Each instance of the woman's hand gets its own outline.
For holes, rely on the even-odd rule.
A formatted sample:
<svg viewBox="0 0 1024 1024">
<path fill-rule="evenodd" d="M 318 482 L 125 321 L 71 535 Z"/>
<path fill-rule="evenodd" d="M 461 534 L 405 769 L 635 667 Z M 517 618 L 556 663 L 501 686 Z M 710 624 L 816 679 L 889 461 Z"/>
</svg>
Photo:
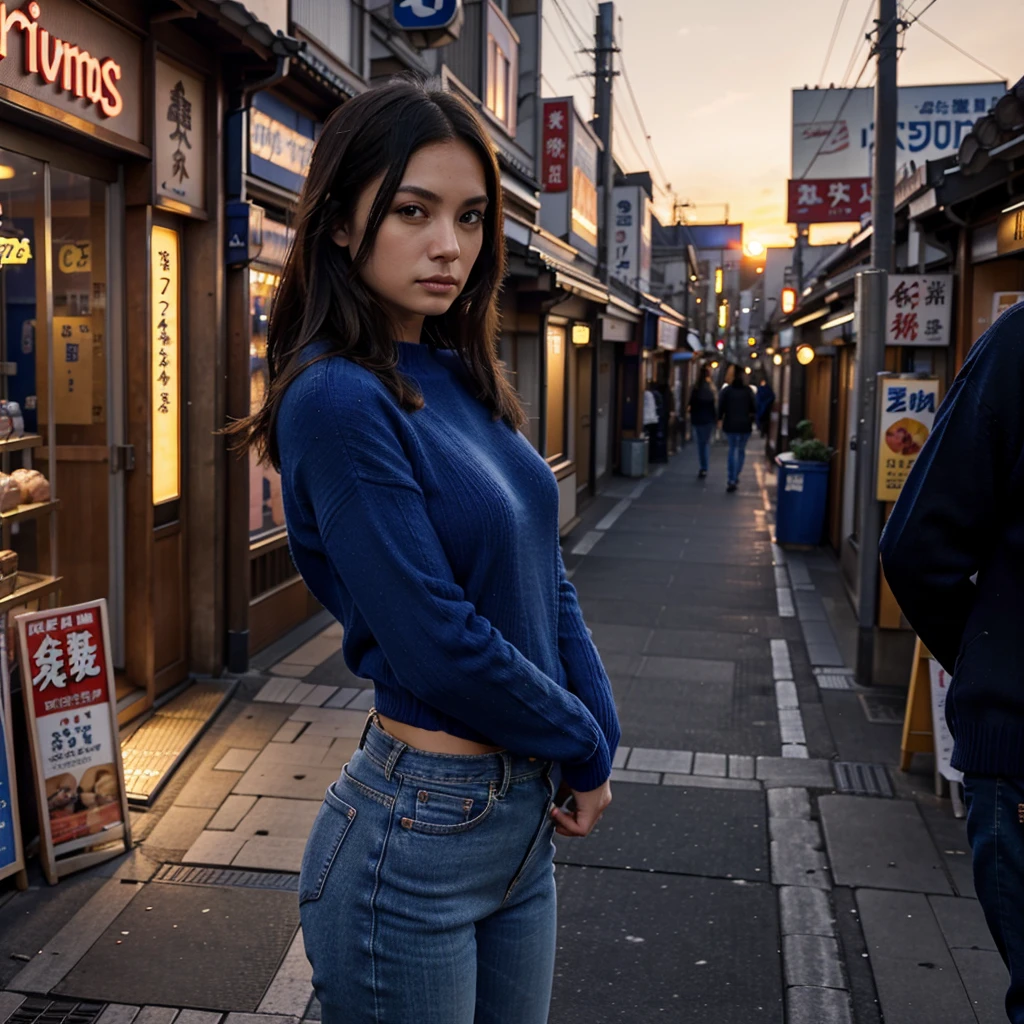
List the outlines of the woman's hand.
<svg viewBox="0 0 1024 1024">
<path fill-rule="evenodd" d="M 610 781 L 605 781 L 601 787 L 587 792 L 579 792 L 563 786 L 557 795 L 551 813 L 557 834 L 567 837 L 586 837 L 596 825 L 612 800 Z M 573 803 L 570 810 L 563 810 L 561 805 L 571 795 Z"/>
</svg>

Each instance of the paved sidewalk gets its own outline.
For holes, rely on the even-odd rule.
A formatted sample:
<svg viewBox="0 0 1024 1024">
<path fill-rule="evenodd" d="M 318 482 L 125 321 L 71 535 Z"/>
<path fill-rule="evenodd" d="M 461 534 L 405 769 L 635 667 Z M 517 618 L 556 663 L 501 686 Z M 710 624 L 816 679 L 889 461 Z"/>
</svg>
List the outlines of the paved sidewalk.
<svg viewBox="0 0 1024 1024">
<path fill-rule="evenodd" d="M 558 843 L 559 952 L 552 1024 L 665 1020 L 687 1024 L 881 1024 L 998 1024 L 1005 977 L 973 896 L 963 826 L 931 791 L 930 777 L 896 772 L 900 729 L 885 720 L 899 694 L 856 691 L 847 666 L 838 578 L 826 555 L 787 555 L 771 544 L 771 480 L 752 450 L 738 494 L 724 493 L 724 451 L 716 448 L 710 478 L 698 483 L 690 449 L 643 481 L 613 480 L 565 544 L 566 563 L 613 683 L 624 731 L 615 771 L 615 802 L 590 840 Z M 0 1021 L 63 1020 L 72 1006 L 82 1024 L 217 1024 L 268 1024 L 318 1019 L 298 925 L 295 889 L 302 848 L 322 795 L 356 744 L 372 693 L 342 665 L 339 627 L 322 621 L 318 629 L 305 628 L 261 661 L 148 813 L 134 816 L 138 848 L 117 863 L 9 898 L 0 915 Z"/>
</svg>

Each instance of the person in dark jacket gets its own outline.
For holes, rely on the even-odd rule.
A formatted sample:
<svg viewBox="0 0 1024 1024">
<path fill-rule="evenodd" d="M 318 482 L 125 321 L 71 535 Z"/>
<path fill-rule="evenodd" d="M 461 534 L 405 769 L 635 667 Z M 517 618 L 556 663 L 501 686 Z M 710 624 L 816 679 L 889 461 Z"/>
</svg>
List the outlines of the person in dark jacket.
<svg viewBox="0 0 1024 1024">
<path fill-rule="evenodd" d="M 717 399 L 711 376 L 711 368 L 704 366 L 701 379 L 692 391 L 689 402 L 690 418 L 696 440 L 699 462 L 698 478 L 702 479 L 706 478 L 709 467 L 710 443 L 715 424 Z"/>
<path fill-rule="evenodd" d="M 954 740 L 952 765 L 963 773 L 976 890 L 994 939 L 1011 975 L 1005 1010 L 1011 1023 L 1024 1024 L 1024 762 L 1024 630 L 1020 629 L 1024 600 L 1024 334 L 1024 303 L 1005 312 L 975 345 L 940 408 L 930 437 L 919 455 L 884 531 L 880 549 L 885 574 L 904 614 L 928 650 L 952 676 L 945 712 Z M 910 381 L 892 382 L 884 387 L 886 401 L 904 403 L 910 416 L 923 400 Z"/>
<path fill-rule="evenodd" d="M 727 491 L 731 493 L 736 491 L 745 460 L 745 453 L 752 431 L 756 410 L 754 393 L 745 381 L 745 374 L 738 364 L 730 364 L 726 376 L 726 385 L 720 394 L 718 416 L 720 425 L 727 437 L 729 446 Z"/>
<path fill-rule="evenodd" d="M 768 433 L 771 411 L 777 397 L 766 378 L 762 377 L 758 386 L 756 396 L 756 421 L 761 437 L 765 437 Z"/>
</svg>

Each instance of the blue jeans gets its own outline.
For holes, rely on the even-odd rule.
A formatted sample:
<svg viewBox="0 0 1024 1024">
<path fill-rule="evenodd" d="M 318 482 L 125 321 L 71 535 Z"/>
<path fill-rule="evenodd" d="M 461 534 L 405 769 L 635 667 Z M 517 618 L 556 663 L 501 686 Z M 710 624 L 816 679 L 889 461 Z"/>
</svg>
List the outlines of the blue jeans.
<svg viewBox="0 0 1024 1024">
<path fill-rule="evenodd" d="M 732 484 L 737 483 L 744 465 L 746 448 L 750 438 L 750 433 L 727 433 L 729 449 L 728 454 L 728 483 Z"/>
<path fill-rule="evenodd" d="M 543 1024 L 548 1020 L 555 954 L 556 910 L 550 806 L 558 779 L 552 763 L 504 753 L 477 756 L 432 754 L 411 748 L 369 722 L 360 747 L 328 790 L 309 838 L 301 867 L 299 900 L 304 939 L 324 1024 Z"/>
<path fill-rule="evenodd" d="M 1005 1002 L 1007 1017 L 1012 1024 L 1024 1024 L 1024 919 L 1020 916 L 1024 903 L 1024 780 L 970 775 L 965 775 L 964 782 L 968 836 L 972 847 L 975 888 L 995 944 L 1010 972 L 1010 983 Z"/>
<path fill-rule="evenodd" d="M 699 461 L 699 466 L 702 471 L 707 472 L 709 467 L 710 443 L 715 424 L 709 424 L 695 425 L 693 428 L 696 441 Z"/>
</svg>

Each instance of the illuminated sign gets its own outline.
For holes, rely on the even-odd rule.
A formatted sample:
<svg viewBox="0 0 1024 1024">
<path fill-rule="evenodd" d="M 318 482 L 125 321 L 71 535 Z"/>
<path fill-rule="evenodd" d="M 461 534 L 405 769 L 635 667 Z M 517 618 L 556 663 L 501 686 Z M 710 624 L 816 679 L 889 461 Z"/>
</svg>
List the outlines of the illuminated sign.
<svg viewBox="0 0 1024 1024">
<path fill-rule="evenodd" d="M 179 237 L 176 231 L 154 225 L 151 236 L 151 314 L 152 498 L 154 505 L 177 499 L 180 494 L 180 387 L 179 364 L 180 328 L 180 264 Z"/>
<path fill-rule="evenodd" d="M 23 239 L 0 236 L 0 266 L 15 265 L 26 265 L 32 258 L 31 246 L 28 238 Z"/>
<path fill-rule="evenodd" d="M 314 146 L 314 140 L 283 124 L 256 108 L 251 108 L 250 113 L 250 153 L 303 178 L 307 177 Z"/>
<path fill-rule="evenodd" d="M 94 105 L 107 117 L 115 118 L 123 111 L 124 103 L 117 85 L 122 76 L 122 66 L 110 57 L 100 59 L 74 44 L 51 35 L 39 22 L 42 13 L 41 4 L 33 0 L 23 10 L 9 9 L 5 3 L 0 2 L 0 62 L 10 57 L 10 44 L 16 31 L 20 31 L 23 43 L 24 69 L 26 75 L 38 75 L 43 82 Z"/>
</svg>

